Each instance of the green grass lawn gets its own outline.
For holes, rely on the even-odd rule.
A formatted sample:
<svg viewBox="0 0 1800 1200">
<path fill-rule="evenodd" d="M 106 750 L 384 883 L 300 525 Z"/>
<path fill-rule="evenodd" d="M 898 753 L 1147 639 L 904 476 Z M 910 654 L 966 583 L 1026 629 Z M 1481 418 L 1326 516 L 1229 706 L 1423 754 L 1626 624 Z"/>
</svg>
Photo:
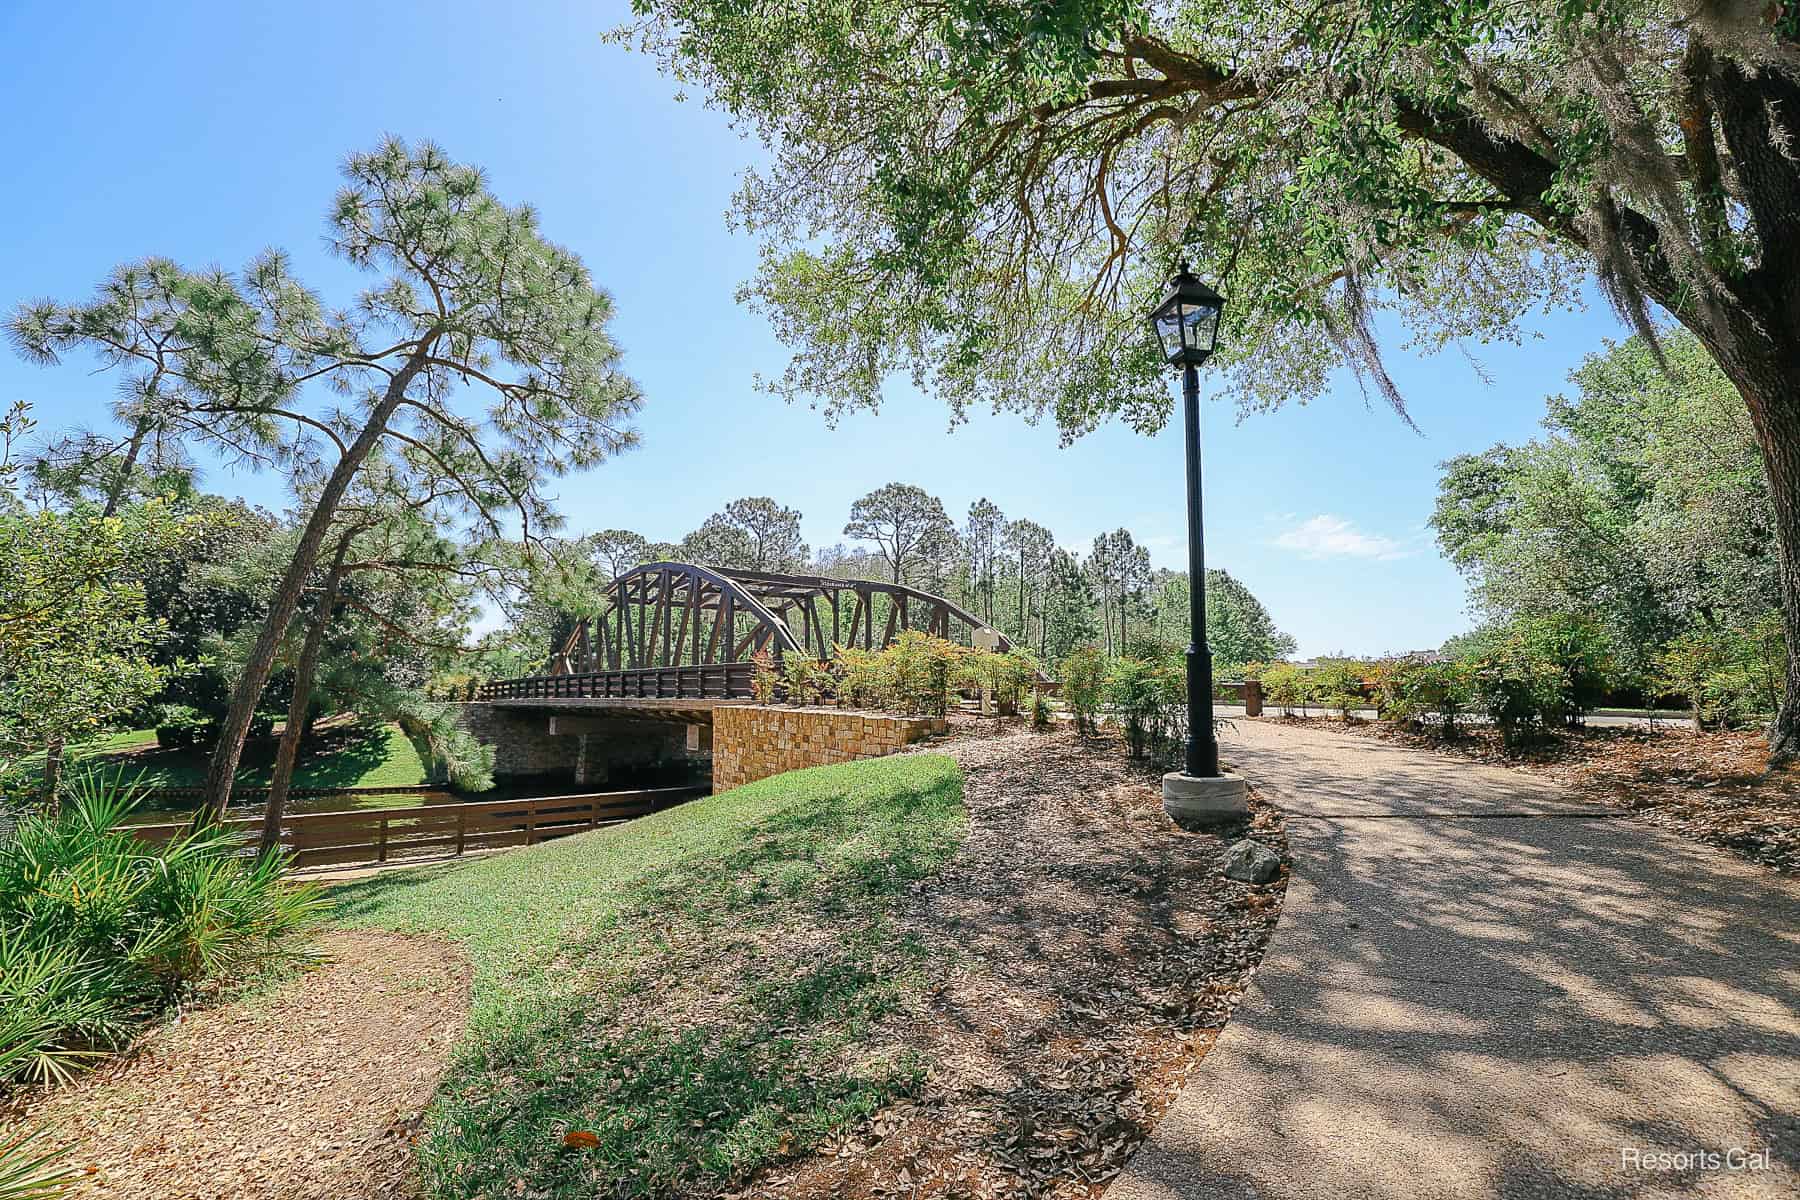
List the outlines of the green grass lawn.
<svg viewBox="0 0 1800 1200">
<path fill-rule="evenodd" d="M 870 1046 L 872 1023 L 909 1002 L 925 986 L 925 951 L 895 928 L 888 914 L 910 884 L 933 874 L 960 844 L 965 830 L 961 773 L 951 759 L 933 755 L 869 760 L 781 775 L 611 829 L 455 866 L 392 873 L 342 886 L 333 893 L 340 923 L 449 937 L 463 944 L 475 964 L 471 1023 L 432 1108 L 420 1162 L 435 1196 L 656 1196 L 697 1186 L 727 1187 L 774 1158 L 805 1150 L 918 1084 L 924 1064 Z M 561 1138 L 571 1130 L 592 1132 L 597 1147 L 566 1149 Z"/>
<path fill-rule="evenodd" d="M 293 782 L 295 788 L 330 787 L 415 787 L 425 782 L 425 766 L 408 740 L 395 725 L 343 723 L 316 730 L 315 736 L 303 745 Z M 123 771 L 128 780 L 135 777 L 145 788 L 196 787 L 204 783 L 210 750 L 158 748 L 153 730 L 137 730 L 116 734 L 83 747 L 76 757 L 76 764 Z M 238 786 L 267 787 L 279 740 L 272 737 L 247 741 L 237 775 Z"/>
</svg>

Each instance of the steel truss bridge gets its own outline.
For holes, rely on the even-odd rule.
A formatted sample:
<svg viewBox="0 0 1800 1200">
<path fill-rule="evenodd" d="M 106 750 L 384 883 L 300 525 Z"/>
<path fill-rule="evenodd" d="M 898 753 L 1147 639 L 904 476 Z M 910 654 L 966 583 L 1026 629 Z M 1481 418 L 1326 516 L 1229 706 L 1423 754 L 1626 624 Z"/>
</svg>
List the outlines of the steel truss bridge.
<svg viewBox="0 0 1800 1200">
<path fill-rule="evenodd" d="M 887 648 L 903 631 L 914 629 L 963 644 L 1010 650 L 1009 639 L 951 601 L 907 586 L 878 581 L 714 568 L 679 562 L 659 562 L 635 568 L 612 581 L 599 615 L 582 618 L 541 675 L 486 683 L 477 698 L 495 701 L 564 703 L 599 700 L 702 700 L 747 699 L 752 695 L 753 655 L 766 650 L 778 659 L 789 654 L 809 654 L 821 660 L 833 660 L 843 648 Z"/>
</svg>

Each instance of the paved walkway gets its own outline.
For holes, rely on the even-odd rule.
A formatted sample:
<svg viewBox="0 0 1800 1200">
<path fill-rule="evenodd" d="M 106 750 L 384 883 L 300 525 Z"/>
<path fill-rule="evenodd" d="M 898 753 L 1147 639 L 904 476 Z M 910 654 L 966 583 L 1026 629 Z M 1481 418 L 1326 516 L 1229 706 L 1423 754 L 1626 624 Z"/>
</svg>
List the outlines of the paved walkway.
<svg viewBox="0 0 1800 1200">
<path fill-rule="evenodd" d="M 1800 1197 L 1800 888 L 1768 872 L 1603 809 L 1586 809 L 1539 777 L 1432 756 L 1345 733 L 1240 720 L 1225 739 L 1224 758 L 1286 810 L 1294 866 L 1281 922 L 1252 991 L 1186 1089 L 1112 1188 L 1107 1200 L 1506 1197 Z M 1769 1152 L 1767 1169 L 1732 1169 L 1731 1151 Z M 1653 1155 L 1718 1154 L 1717 1169 Z"/>
</svg>

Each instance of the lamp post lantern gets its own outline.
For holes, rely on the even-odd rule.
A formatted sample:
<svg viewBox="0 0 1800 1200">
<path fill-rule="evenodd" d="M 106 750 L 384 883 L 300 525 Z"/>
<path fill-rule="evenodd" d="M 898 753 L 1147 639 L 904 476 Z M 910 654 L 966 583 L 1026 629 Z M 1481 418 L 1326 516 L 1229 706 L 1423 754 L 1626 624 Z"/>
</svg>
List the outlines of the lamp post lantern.
<svg viewBox="0 0 1800 1200">
<path fill-rule="evenodd" d="M 1221 775 L 1212 713 L 1213 675 L 1205 621 L 1205 569 L 1200 438 L 1198 369 L 1214 352 L 1225 299 L 1190 273 L 1184 261 L 1148 320 L 1166 362 L 1182 367 L 1183 383 L 1190 598 L 1190 642 L 1186 652 L 1187 734 L 1183 772 L 1164 776 L 1164 806 L 1176 819 L 1211 820 L 1241 816 L 1247 811 L 1243 780 Z"/>
</svg>

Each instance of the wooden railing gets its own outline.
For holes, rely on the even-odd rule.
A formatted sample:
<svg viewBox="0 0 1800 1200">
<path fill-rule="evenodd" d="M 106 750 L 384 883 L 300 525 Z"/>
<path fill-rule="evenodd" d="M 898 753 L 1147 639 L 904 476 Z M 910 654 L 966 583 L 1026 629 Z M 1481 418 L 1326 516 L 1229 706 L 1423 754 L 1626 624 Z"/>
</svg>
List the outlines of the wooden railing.
<svg viewBox="0 0 1800 1200">
<path fill-rule="evenodd" d="M 751 696 L 755 664 L 748 662 L 645 668 L 575 674 L 548 675 L 490 682 L 478 689 L 478 700 L 590 698 L 689 699 L 745 699 Z"/>
<path fill-rule="evenodd" d="M 525 845 L 615 824 L 664 809 L 704 794 L 706 789 L 689 787 L 508 800 L 287 815 L 283 822 L 282 845 L 291 852 L 293 866 L 384 862 L 429 854 L 459 855 L 469 851 Z M 184 822 L 131 827 L 131 831 L 146 842 L 161 843 L 189 828 Z M 254 837 L 261 824 L 261 817 L 225 820 L 224 824 Z"/>
</svg>

